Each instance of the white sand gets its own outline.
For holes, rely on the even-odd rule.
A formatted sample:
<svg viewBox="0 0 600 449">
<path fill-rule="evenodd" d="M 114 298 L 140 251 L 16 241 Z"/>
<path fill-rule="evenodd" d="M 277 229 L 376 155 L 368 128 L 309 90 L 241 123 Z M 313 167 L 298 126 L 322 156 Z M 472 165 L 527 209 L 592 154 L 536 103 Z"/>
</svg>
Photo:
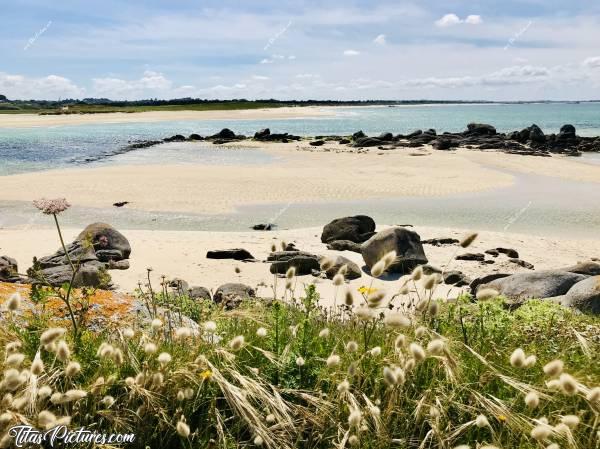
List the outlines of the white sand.
<svg viewBox="0 0 600 449">
<path fill-rule="evenodd" d="M 307 107 L 288 107 L 257 109 L 235 110 L 193 111 L 155 111 L 128 113 L 69 114 L 61 115 L 15 114 L 0 114 L 0 128 L 46 127 L 88 124 L 150 122 L 190 120 L 212 120 L 229 119 L 236 120 L 281 119 L 324 116 L 330 114 L 319 107 L 309 106 Z"/>
<path fill-rule="evenodd" d="M 153 282 L 159 284 L 161 274 L 171 278 L 178 277 L 186 280 L 192 285 L 201 285 L 213 290 L 223 283 L 240 281 L 252 286 L 263 283 L 267 286 L 258 288 L 259 295 L 272 296 L 273 275 L 269 273 L 269 264 L 259 262 L 245 263 L 232 260 L 212 260 L 205 257 L 208 250 L 244 247 L 260 260 L 266 259 L 272 244 L 282 241 L 294 242 L 299 249 L 323 255 L 342 255 L 363 266 L 362 256 L 358 253 L 330 251 L 320 241 L 321 227 L 292 230 L 264 232 L 259 231 L 243 232 L 162 231 L 130 230 L 123 231 L 130 241 L 132 248 L 130 269 L 125 271 L 110 271 L 114 281 L 123 291 L 132 291 L 140 281 L 145 284 L 146 268 L 153 267 Z M 489 248 L 506 247 L 517 249 L 521 258 L 535 265 L 536 269 L 561 268 L 581 261 L 600 256 L 600 240 L 582 241 L 562 240 L 526 235 L 491 232 L 481 232 L 475 243 L 466 252 L 482 252 Z M 0 233 L 0 253 L 10 255 L 18 260 L 20 271 L 24 272 L 31 264 L 33 256 L 49 255 L 58 248 L 59 242 L 55 231 L 50 229 L 2 229 Z M 491 265 L 468 261 L 454 261 L 447 268 L 460 270 L 471 277 L 496 272 L 524 271 L 501 254 Z M 432 265 L 442 268 L 446 266 L 458 249 L 459 254 L 466 251 L 456 246 L 435 247 L 425 244 L 425 251 Z M 439 228 L 415 227 L 422 239 L 437 237 L 450 237 L 461 238 L 467 231 Z M 317 280 L 318 290 L 326 302 L 331 302 L 334 295 L 334 288 L 329 280 Z M 376 280 L 374 286 L 392 293 L 397 291 L 402 280 Z M 435 293 L 442 297 L 453 297 L 459 290 L 442 284 Z M 354 290 L 363 285 L 370 285 L 372 279 L 364 272 L 362 277 L 349 283 Z M 316 280 L 313 276 L 298 277 L 298 292 L 302 291 L 302 286 Z M 65 238 L 70 241 L 79 233 L 81 229 L 66 229 Z M 239 277 L 233 272 L 237 265 L 242 271 Z M 279 289 L 283 286 L 284 280 L 278 280 Z"/>
</svg>

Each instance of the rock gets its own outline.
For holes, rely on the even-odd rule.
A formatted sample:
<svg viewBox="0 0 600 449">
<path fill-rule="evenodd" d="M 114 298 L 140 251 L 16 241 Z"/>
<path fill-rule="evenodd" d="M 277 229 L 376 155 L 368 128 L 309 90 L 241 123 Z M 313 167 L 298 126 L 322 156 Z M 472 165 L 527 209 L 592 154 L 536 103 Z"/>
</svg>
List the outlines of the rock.
<svg viewBox="0 0 600 449">
<path fill-rule="evenodd" d="M 300 256 L 313 258 L 317 260 L 319 259 L 319 256 L 308 252 L 296 250 L 294 251 L 277 251 L 270 253 L 268 257 L 267 256 L 267 261 L 286 261 L 294 257 Z"/>
<path fill-rule="evenodd" d="M 496 130 L 492 125 L 486 124 L 471 123 L 467 125 L 467 131 L 463 134 L 468 135 L 491 136 L 496 134 Z"/>
<path fill-rule="evenodd" d="M 565 140 L 576 139 L 576 130 L 574 126 L 570 124 L 564 124 L 560 129 L 559 133 L 557 137 L 560 140 Z"/>
<path fill-rule="evenodd" d="M 261 223 L 259 224 L 253 225 L 252 228 L 254 230 L 260 230 L 269 231 L 273 229 L 276 225 L 271 223 Z"/>
<path fill-rule="evenodd" d="M 79 240 L 77 240 L 65 246 L 66 247 L 69 257 L 74 264 L 83 264 L 94 261 L 99 261 L 92 246 Z M 42 269 L 61 266 L 68 266 L 70 270 L 69 261 L 63 248 L 59 248 L 53 255 L 41 257 L 37 260 L 38 266 Z"/>
<path fill-rule="evenodd" d="M 252 287 L 239 283 L 227 283 L 217 288 L 214 295 L 213 299 L 215 303 L 220 304 L 226 309 L 233 309 L 238 307 L 244 299 L 255 298 L 255 291 Z"/>
<path fill-rule="evenodd" d="M 123 260 L 121 251 L 113 249 L 106 250 L 98 250 L 94 252 L 98 260 L 103 262 L 118 261 Z"/>
<path fill-rule="evenodd" d="M 416 266 L 428 263 L 419 235 L 415 232 L 401 227 L 393 227 L 377 233 L 368 240 L 362 244 L 361 253 L 366 264 L 369 269 L 385 255 L 391 251 L 395 251 L 397 256 L 395 261 L 389 266 L 387 271 L 398 273 L 410 273 Z"/>
<path fill-rule="evenodd" d="M 484 251 L 484 253 L 490 255 L 494 257 L 498 257 L 500 253 L 499 252 L 499 251 L 495 249 L 492 249 Z"/>
<path fill-rule="evenodd" d="M 347 240 L 334 240 L 326 244 L 327 248 L 331 250 L 344 251 L 350 251 L 360 253 L 361 251 L 361 244 L 357 243 Z"/>
<path fill-rule="evenodd" d="M 106 267 L 106 268 L 110 270 L 114 269 L 121 270 L 126 270 L 130 268 L 130 265 L 129 260 L 125 260 L 113 261 L 111 260 L 107 262 Z"/>
<path fill-rule="evenodd" d="M 181 135 L 177 134 L 179 135 L 176 135 L 163 139 L 164 142 L 182 142 L 186 140 L 185 136 Z"/>
<path fill-rule="evenodd" d="M 429 264 L 426 264 L 421 266 L 422 269 L 424 274 L 428 275 L 435 274 L 442 274 L 443 270 L 439 268 Z"/>
<path fill-rule="evenodd" d="M 432 146 L 437 150 L 448 150 L 454 146 L 458 146 L 452 140 L 443 138 L 439 138 L 434 141 L 433 140 Z"/>
<path fill-rule="evenodd" d="M 381 133 L 377 138 L 382 141 L 387 142 L 392 141 L 393 139 L 393 134 L 389 132 L 383 132 L 385 133 Z"/>
<path fill-rule="evenodd" d="M 484 288 L 489 287 L 497 290 L 501 294 L 510 298 L 546 298 L 563 295 L 576 283 L 586 279 L 586 276 L 557 270 L 547 270 L 521 273 L 517 273 L 509 276 L 494 280 L 488 283 L 479 286 L 479 288 Z"/>
<path fill-rule="evenodd" d="M 355 243 L 361 243 L 369 239 L 374 233 L 376 226 L 374 221 L 371 217 L 363 215 L 357 215 L 350 217 L 345 217 L 336 219 L 324 226 L 321 238 L 322 243 L 327 243 L 336 240 L 348 240 Z"/>
<path fill-rule="evenodd" d="M 492 273 L 494 274 L 485 275 L 475 279 L 471 282 L 469 286 L 471 290 L 472 294 L 476 294 L 478 288 L 481 285 L 487 284 L 495 280 L 510 276 L 510 274 L 506 273 Z"/>
<path fill-rule="evenodd" d="M 167 285 L 172 289 L 174 293 L 181 295 L 183 295 L 187 293 L 189 289 L 189 283 L 184 280 L 179 278 L 175 278 L 171 280 L 169 280 Z"/>
<path fill-rule="evenodd" d="M 129 242 L 126 237 L 110 225 L 103 223 L 94 223 L 89 225 L 77 236 L 76 240 L 82 241 L 87 240 L 91 241 L 96 251 L 103 250 L 116 250 L 120 251 L 123 259 L 128 259 L 131 253 L 131 247 Z"/>
<path fill-rule="evenodd" d="M 72 285 L 75 288 L 86 287 L 103 288 L 110 288 L 110 276 L 100 263 L 89 263 L 81 266 L 74 277 Z M 72 272 L 70 265 L 58 265 L 35 271 L 32 269 L 28 269 L 29 281 L 31 284 L 44 285 L 48 284 L 55 287 L 59 287 L 67 283 L 71 282 Z"/>
<path fill-rule="evenodd" d="M 425 244 L 427 244 L 435 246 L 437 246 L 452 245 L 460 243 L 458 239 L 443 237 L 441 238 L 434 238 L 426 240 L 424 240 L 420 243 Z"/>
<path fill-rule="evenodd" d="M 318 257 L 313 255 L 309 256 L 300 251 L 297 251 L 298 254 L 285 260 L 278 260 L 273 262 L 270 267 L 270 272 L 274 274 L 285 274 L 289 268 L 294 267 L 296 272 L 296 275 L 299 276 L 311 274 L 312 270 L 319 270 L 320 268 Z"/>
<path fill-rule="evenodd" d="M 223 128 L 220 132 L 209 137 L 212 139 L 225 139 L 227 140 L 232 139 L 236 139 L 237 137 L 235 133 L 231 130 L 227 128 Z"/>
<path fill-rule="evenodd" d="M 216 250 L 208 251 L 205 258 L 212 259 L 229 259 L 240 260 L 255 259 L 250 252 L 244 249 L 240 248 L 233 249 L 221 250 Z"/>
<path fill-rule="evenodd" d="M 122 202 L 117 202 L 113 203 L 113 207 L 114 206 L 119 208 L 124 206 L 130 203 L 128 202 L 130 201 L 120 201 Z"/>
<path fill-rule="evenodd" d="M 359 266 L 354 262 L 349 259 L 342 256 L 337 256 L 333 262 L 333 266 L 326 271 L 325 273 L 328 279 L 332 279 L 337 274 L 341 267 L 345 265 L 347 268 L 346 274 L 344 275 L 345 279 L 351 280 L 359 278 L 362 276 L 362 272 Z"/>
<path fill-rule="evenodd" d="M 573 285 L 563 297 L 558 300 L 559 303 L 566 306 L 575 308 L 584 313 L 591 313 L 596 315 L 600 315 L 600 276 L 592 276 Z"/>
<path fill-rule="evenodd" d="M 362 130 L 359 131 L 352 134 L 352 140 L 356 141 L 358 139 L 366 137 L 366 136 Z"/>
<path fill-rule="evenodd" d="M 212 300 L 212 297 L 210 292 L 207 288 L 199 286 L 192 286 L 187 290 L 187 294 L 190 299 Z"/>
<path fill-rule="evenodd" d="M 470 282 L 466 275 L 460 271 L 454 270 L 452 271 L 444 272 L 443 277 L 444 283 L 450 285 L 454 285 L 458 287 L 468 285 Z"/>
<path fill-rule="evenodd" d="M 485 255 L 480 253 L 463 253 L 465 254 L 458 255 L 454 258 L 457 260 L 472 261 L 479 261 L 483 262 L 485 259 Z"/>
<path fill-rule="evenodd" d="M 516 258 L 509 258 L 508 260 L 511 262 L 516 264 L 524 268 L 526 268 L 532 270 L 534 269 L 534 265 L 530 263 L 520 259 Z"/>
<path fill-rule="evenodd" d="M 543 132 L 537 125 L 534 124 L 529 127 L 529 140 L 533 143 L 537 144 L 541 144 L 545 143 L 546 139 L 546 137 Z"/>
<path fill-rule="evenodd" d="M 344 145 L 352 143 L 351 142 L 351 140 L 344 138 L 343 138 L 338 141 L 338 142 L 340 145 Z"/>
<path fill-rule="evenodd" d="M 312 146 L 321 146 L 325 144 L 325 141 L 323 140 L 316 140 L 309 143 Z"/>
<path fill-rule="evenodd" d="M 423 131 L 421 130 L 416 130 L 406 135 L 405 138 L 410 140 L 411 139 L 415 138 L 423 134 Z"/>
<path fill-rule="evenodd" d="M 269 128 L 265 128 L 256 132 L 254 136 L 254 139 L 260 140 L 264 139 L 270 135 L 270 130 Z"/>
<path fill-rule="evenodd" d="M 0 256 L 0 282 L 9 282 L 11 283 L 20 281 L 21 278 L 18 274 L 18 266 L 16 260 L 7 256 Z"/>
<path fill-rule="evenodd" d="M 385 142 L 380 139 L 376 137 L 362 137 L 360 138 L 354 139 L 354 142 L 353 147 L 377 147 L 383 144 Z"/>
<path fill-rule="evenodd" d="M 194 133 L 190 135 L 188 139 L 191 141 L 200 141 L 205 139 L 200 135 L 195 133 Z"/>
<path fill-rule="evenodd" d="M 500 253 L 502 253 L 506 255 L 510 258 L 519 258 L 519 253 L 515 250 L 510 248 L 506 248 L 498 247 L 500 248 L 496 248 L 496 251 Z"/>
<path fill-rule="evenodd" d="M 580 274 L 592 276 L 600 275 L 600 264 L 593 262 L 580 262 L 575 265 L 561 269 L 561 271 L 565 271 Z"/>
</svg>

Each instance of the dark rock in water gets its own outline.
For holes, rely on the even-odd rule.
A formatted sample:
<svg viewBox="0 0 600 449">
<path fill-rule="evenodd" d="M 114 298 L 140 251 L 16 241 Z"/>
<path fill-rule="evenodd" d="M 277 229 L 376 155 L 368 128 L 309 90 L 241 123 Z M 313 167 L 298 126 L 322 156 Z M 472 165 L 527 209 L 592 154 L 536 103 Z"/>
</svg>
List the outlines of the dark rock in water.
<svg viewBox="0 0 600 449">
<path fill-rule="evenodd" d="M 333 262 L 333 266 L 325 272 L 328 279 L 332 279 L 339 271 L 343 266 L 347 266 L 346 267 L 345 279 L 351 280 L 359 278 L 362 276 L 362 272 L 359 266 L 355 263 L 349 259 L 342 256 L 337 256 Z"/>
<path fill-rule="evenodd" d="M 325 144 L 325 141 L 323 140 L 316 140 L 309 143 L 312 146 L 321 146 Z"/>
<path fill-rule="evenodd" d="M 124 201 L 120 202 L 117 202 L 113 203 L 113 207 L 114 206 L 119 208 L 124 206 L 130 203 L 128 202 L 130 201 Z"/>
<path fill-rule="evenodd" d="M 252 229 L 255 230 L 260 230 L 269 231 L 273 229 L 276 225 L 271 223 L 260 223 L 262 224 L 257 224 L 252 226 Z"/>
<path fill-rule="evenodd" d="M 518 258 L 509 258 L 508 260 L 511 262 L 516 264 L 524 268 L 526 268 L 532 270 L 534 269 L 534 265 L 530 263 L 525 261 Z"/>
<path fill-rule="evenodd" d="M 560 129 L 560 131 L 557 137 L 560 140 L 565 140 L 574 139 L 577 137 L 576 134 L 576 130 L 574 126 L 569 124 L 564 124 Z"/>
<path fill-rule="evenodd" d="M 213 297 L 214 302 L 222 305 L 226 309 L 233 309 L 238 307 L 244 299 L 256 298 L 255 290 L 251 287 L 247 285 L 239 283 L 227 283 L 217 288 Z"/>
<path fill-rule="evenodd" d="M 7 256 L 0 256 L 0 282 L 8 282 L 13 283 L 22 280 L 18 274 L 18 266 L 16 260 Z"/>
<path fill-rule="evenodd" d="M 485 288 L 489 287 L 495 289 L 502 295 L 512 298 L 537 298 L 541 299 L 563 295 L 575 284 L 587 278 L 586 276 L 557 270 L 548 270 L 546 271 L 539 271 L 519 273 L 498 279 L 492 281 L 479 287 L 480 288 Z"/>
<path fill-rule="evenodd" d="M 589 261 L 591 262 L 581 262 L 576 264 L 576 265 L 560 269 L 563 271 L 592 276 L 600 275 L 600 264 L 595 262 Z"/>
<path fill-rule="evenodd" d="M 229 259 L 240 260 L 255 259 L 250 252 L 244 249 L 240 248 L 233 249 L 221 250 L 216 250 L 208 251 L 205 258 L 212 259 Z"/>
<path fill-rule="evenodd" d="M 194 133 L 190 135 L 189 138 L 190 141 L 200 141 L 205 139 L 200 135 L 195 133 Z"/>
<path fill-rule="evenodd" d="M 510 258 L 519 258 L 519 253 L 515 250 L 510 248 L 506 248 L 498 247 L 500 248 L 496 248 L 496 251 L 505 255 Z"/>
<path fill-rule="evenodd" d="M 485 259 L 485 255 L 480 253 L 463 253 L 465 254 L 458 255 L 454 258 L 457 260 L 472 261 L 484 261 Z"/>
<path fill-rule="evenodd" d="M 489 136 L 495 135 L 497 131 L 494 127 L 488 124 L 471 123 L 467 125 L 467 130 L 462 134 L 466 135 L 470 135 Z"/>
<path fill-rule="evenodd" d="M 254 139 L 260 140 L 265 138 L 269 136 L 271 134 L 269 128 L 265 128 L 256 132 L 254 136 Z"/>
<path fill-rule="evenodd" d="M 89 225 L 78 235 L 77 240 L 82 241 L 88 239 L 91 241 L 95 250 L 117 250 L 121 252 L 123 260 L 129 258 L 131 251 L 131 247 L 129 242 L 126 237 L 110 225 L 103 223 L 94 223 Z"/>
<path fill-rule="evenodd" d="M 320 265 L 318 256 L 300 251 L 286 251 L 284 252 L 272 253 L 268 259 L 273 261 L 270 267 L 270 272 L 274 274 L 285 274 L 289 268 L 294 267 L 298 276 L 311 274 L 313 270 L 320 270 Z"/>
<path fill-rule="evenodd" d="M 495 249 L 492 249 L 484 251 L 484 253 L 490 255 L 494 257 L 498 257 L 500 253 L 499 252 L 499 251 Z"/>
<path fill-rule="evenodd" d="M 210 138 L 215 139 L 234 139 L 237 137 L 235 133 L 231 130 L 227 128 L 223 128 L 219 133 L 210 136 Z"/>
<path fill-rule="evenodd" d="M 326 243 L 336 240 L 348 240 L 355 243 L 361 243 L 369 239 L 375 231 L 376 226 L 374 221 L 371 217 L 363 215 L 345 217 L 336 219 L 324 226 L 321 238 L 321 242 Z"/>
<path fill-rule="evenodd" d="M 163 139 L 164 142 L 181 142 L 186 141 L 186 140 L 185 136 L 181 135 L 177 134 L 179 135 L 176 135 Z"/>
<path fill-rule="evenodd" d="M 600 315 L 600 276 L 594 276 L 583 280 L 573 285 L 564 296 L 557 298 L 558 302 L 564 306 L 576 308 L 578 310 L 585 313 L 591 313 L 596 315 Z"/>
<path fill-rule="evenodd" d="M 393 139 L 393 134 L 389 132 L 383 132 L 385 133 L 381 133 L 377 138 L 382 141 L 386 142 L 394 140 Z"/>
<path fill-rule="evenodd" d="M 427 244 L 435 246 L 453 245 L 459 243 L 459 240 L 454 238 L 449 238 L 443 237 L 441 238 L 434 238 L 422 241 L 422 244 Z"/>
<path fill-rule="evenodd" d="M 199 286 L 192 286 L 187 290 L 187 294 L 189 298 L 193 299 L 206 300 L 212 300 L 212 297 L 210 292 L 207 288 Z"/>
<path fill-rule="evenodd" d="M 354 139 L 354 142 L 353 147 L 376 147 L 380 146 L 385 142 L 380 139 L 376 137 L 364 137 L 360 138 Z"/>
<path fill-rule="evenodd" d="M 189 289 L 189 284 L 185 280 L 178 278 L 174 278 L 176 279 L 169 280 L 167 285 L 177 294 L 182 295 L 187 294 L 187 293 Z"/>
<path fill-rule="evenodd" d="M 334 240 L 327 243 L 327 248 L 331 250 L 344 251 L 350 251 L 360 253 L 361 251 L 361 244 L 347 240 Z"/>
<path fill-rule="evenodd" d="M 428 259 L 425 255 L 419 236 L 416 232 L 400 227 L 393 227 L 380 232 L 376 234 L 367 241 L 363 243 L 361 253 L 366 264 L 369 269 L 385 255 L 391 251 L 395 251 L 397 256 L 395 261 L 389 266 L 387 271 L 394 273 L 410 273 L 416 266 L 428 263 Z"/>
<path fill-rule="evenodd" d="M 356 132 L 352 135 L 352 139 L 356 141 L 358 139 L 366 137 L 365 133 L 361 130 L 357 132 Z"/>
<path fill-rule="evenodd" d="M 458 287 L 464 286 L 469 284 L 470 282 L 466 275 L 460 271 L 455 270 L 451 271 L 445 272 L 444 271 L 443 276 L 444 283 L 450 285 L 454 285 Z"/>
<path fill-rule="evenodd" d="M 510 274 L 506 273 L 492 273 L 494 274 L 485 275 L 475 279 L 469 284 L 472 294 L 476 294 L 478 288 L 481 285 L 487 284 L 495 280 L 510 276 Z"/>
</svg>

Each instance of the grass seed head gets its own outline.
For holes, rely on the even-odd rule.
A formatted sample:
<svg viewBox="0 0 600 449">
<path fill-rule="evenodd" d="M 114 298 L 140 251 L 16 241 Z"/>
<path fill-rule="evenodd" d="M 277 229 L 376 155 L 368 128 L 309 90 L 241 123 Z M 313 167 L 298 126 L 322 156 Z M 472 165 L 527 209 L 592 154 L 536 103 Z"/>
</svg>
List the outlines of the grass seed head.
<svg viewBox="0 0 600 449">
<path fill-rule="evenodd" d="M 16 292 L 11 295 L 6 303 L 6 307 L 10 312 L 14 312 L 18 310 L 21 304 L 21 295 L 17 292 Z"/>
<path fill-rule="evenodd" d="M 459 243 L 462 248 L 466 248 L 470 246 L 476 239 L 479 235 L 476 233 L 472 233 L 467 235 L 466 235 Z"/>
<path fill-rule="evenodd" d="M 562 372 L 564 368 L 564 364 L 562 360 L 556 359 L 546 364 L 543 368 L 544 373 L 549 376 L 551 377 L 555 377 L 559 376 Z"/>
<path fill-rule="evenodd" d="M 575 395 L 578 391 L 578 386 L 576 381 L 573 376 L 569 375 L 570 374 L 562 373 L 559 378 L 560 385 L 563 392 L 568 395 Z"/>
<path fill-rule="evenodd" d="M 338 366 L 340 363 L 340 359 L 339 355 L 333 354 L 327 358 L 326 363 L 327 367 L 332 368 Z"/>
<path fill-rule="evenodd" d="M 66 329 L 58 327 L 54 327 L 56 328 L 51 328 L 45 331 L 41 334 L 40 341 L 41 345 L 49 345 L 57 339 L 66 333 Z"/>
<path fill-rule="evenodd" d="M 538 406 L 540 401 L 539 396 L 536 391 L 530 391 L 525 397 L 525 403 L 528 407 L 532 409 L 537 407 Z"/>
<path fill-rule="evenodd" d="M 242 348 L 245 343 L 245 339 L 243 335 L 239 335 L 235 337 L 230 341 L 229 345 L 232 350 L 237 351 Z"/>
<path fill-rule="evenodd" d="M 510 363 L 513 367 L 520 368 L 524 367 L 526 358 L 525 353 L 521 348 L 516 348 L 513 352 L 510 357 Z"/>
<path fill-rule="evenodd" d="M 267 329 L 263 327 L 259 327 L 256 331 L 256 336 L 260 338 L 265 338 L 267 335 L 268 334 Z"/>
</svg>

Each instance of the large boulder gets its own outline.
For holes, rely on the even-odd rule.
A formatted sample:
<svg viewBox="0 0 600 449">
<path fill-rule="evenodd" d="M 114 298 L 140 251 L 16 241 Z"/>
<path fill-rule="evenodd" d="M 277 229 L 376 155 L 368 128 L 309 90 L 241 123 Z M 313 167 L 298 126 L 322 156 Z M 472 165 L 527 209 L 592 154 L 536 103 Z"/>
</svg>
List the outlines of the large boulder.
<svg viewBox="0 0 600 449">
<path fill-rule="evenodd" d="M 297 275 L 307 275 L 311 274 L 313 270 L 320 270 L 319 256 L 313 254 L 297 250 L 295 251 L 282 251 L 271 253 L 266 260 L 273 262 L 270 267 L 270 272 L 274 274 L 285 274 L 289 268 L 294 267 Z"/>
<path fill-rule="evenodd" d="M 80 266 L 73 280 L 72 287 L 77 288 L 83 287 L 106 288 L 111 288 L 111 280 L 110 276 L 102 264 L 97 262 L 95 263 L 91 262 Z M 73 272 L 70 265 L 58 265 L 39 270 L 30 269 L 28 272 L 29 278 L 28 283 L 40 285 L 50 285 L 55 287 L 59 287 L 70 282 L 71 282 Z"/>
<path fill-rule="evenodd" d="M 214 302 L 221 305 L 226 309 L 233 309 L 239 306 L 244 299 L 254 298 L 256 296 L 255 291 L 252 287 L 241 283 L 227 283 L 217 288 L 213 297 Z"/>
<path fill-rule="evenodd" d="M 224 259 L 243 260 L 254 259 L 253 255 L 248 251 L 239 247 L 234 249 L 220 250 L 216 250 L 208 251 L 205 258 L 212 259 Z"/>
<path fill-rule="evenodd" d="M 269 128 L 263 128 L 255 133 L 254 138 L 255 139 L 257 140 L 261 140 L 266 138 L 271 134 Z"/>
<path fill-rule="evenodd" d="M 557 137 L 560 140 L 571 140 L 576 138 L 576 130 L 574 126 L 570 124 L 564 124 L 560 129 L 560 131 Z"/>
<path fill-rule="evenodd" d="M 347 240 L 334 240 L 327 243 L 327 248 L 331 250 L 342 251 L 350 251 L 354 252 L 361 253 L 361 244 Z"/>
<path fill-rule="evenodd" d="M 205 300 L 211 300 L 212 298 L 210 291 L 206 288 L 201 286 L 193 286 L 188 289 L 187 293 L 188 297 L 192 299 Z"/>
<path fill-rule="evenodd" d="M 467 131 L 463 134 L 468 135 L 488 136 L 495 135 L 497 131 L 492 125 L 486 124 L 475 123 L 471 123 L 467 125 Z"/>
<path fill-rule="evenodd" d="M 600 264 L 596 262 L 591 261 L 587 262 L 580 262 L 575 265 L 560 269 L 563 271 L 591 276 L 595 276 L 600 275 Z"/>
<path fill-rule="evenodd" d="M 546 270 L 513 274 L 509 276 L 494 280 L 484 285 L 480 285 L 479 288 L 493 288 L 506 297 L 523 299 L 528 298 L 536 298 L 540 299 L 564 295 L 575 284 L 585 279 L 588 276 L 557 270 Z"/>
<path fill-rule="evenodd" d="M 131 246 L 126 237 L 110 225 L 105 223 L 94 223 L 87 226 L 78 236 L 75 240 L 82 241 L 87 240 L 91 242 L 96 252 L 110 250 L 118 251 L 118 253 L 111 253 L 112 260 L 128 259 L 131 253 Z M 115 259 L 120 252 L 120 259 Z M 104 261 L 99 256 L 99 260 Z"/>
<path fill-rule="evenodd" d="M 7 256 L 0 256 L 0 282 L 17 282 L 20 280 L 20 276 L 18 274 L 18 266 L 16 260 Z"/>
<path fill-rule="evenodd" d="M 94 261 L 99 261 L 92 245 L 84 241 L 77 240 L 65 246 L 70 260 L 75 264 L 83 264 Z M 39 267 L 43 269 L 61 266 L 69 266 L 69 260 L 66 255 L 64 249 L 60 248 L 53 254 L 49 256 L 45 256 L 38 259 Z"/>
<path fill-rule="evenodd" d="M 364 215 L 358 215 L 354 216 L 346 217 L 336 219 L 324 226 L 321 238 L 322 243 L 328 243 L 335 240 L 347 240 L 356 243 L 361 243 L 373 236 L 376 227 L 375 222 L 371 217 Z"/>
<path fill-rule="evenodd" d="M 327 278 L 332 279 L 339 271 L 343 266 L 346 266 L 345 278 L 349 280 L 360 278 L 362 276 L 362 272 L 360 268 L 356 263 L 345 257 L 341 256 L 337 256 L 333 261 L 333 265 L 329 269 L 325 271 Z"/>
<path fill-rule="evenodd" d="M 594 276 L 583 280 L 573 285 L 563 297 L 558 298 L 558 302 L 566 306 L 575 308 L 583 312 L 596 314 L 596 315 L 600 314 L 600 276 Z"/>
<path fill-rule="evenodd" d="M 413 231 L 400 227 L 393 227 L 377 233 L 362 245 L 361 251 L 364 261 L 369 269 L 385 255 L 391 251 L 395 251 L 397 256 L 395 261 L 388 267 L 388 271 L 400 273 L 408 273 L 413 270 L 416 266 L 428 263 L 428 259 L 425 255 L 423 247 L 421 243 L 419 234 Z"/>
<path fill-rule="evenodd" d="M 354 140 L 354 144 L 351 146 L 356 147 L 374 147 L 383 145 L 386 142 L 377 137 L 371 137 L 365 136 L 367 137 L 362 137 L 355 139 Z"/>
<path fill-rule="evenodd" d="M 224 128 L 219 132 L 209 137 L 212 139 L 236 139 L 236 134 L 231 130 L 227 128 Z"/>
<path fill-rule="evenodd" d="M 537 144 L 541 144 L 545 143 L 546 139 L 545 135 L 539 126 L 538 126 L 534 124 L 529 127 L 529 141 L 531 141 L 531 143 Z"/>
</svg>

